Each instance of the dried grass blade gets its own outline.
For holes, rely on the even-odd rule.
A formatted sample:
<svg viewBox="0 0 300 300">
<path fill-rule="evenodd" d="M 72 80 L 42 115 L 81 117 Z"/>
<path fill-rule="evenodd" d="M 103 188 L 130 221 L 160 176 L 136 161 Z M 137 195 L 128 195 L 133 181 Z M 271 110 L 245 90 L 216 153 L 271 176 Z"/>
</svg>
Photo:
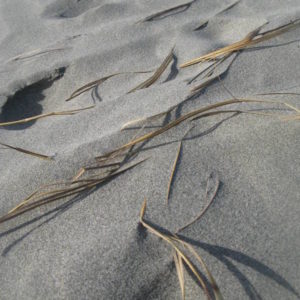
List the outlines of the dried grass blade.
<svg viewBox="0 0 300 300">
<path fill-rule="evenodd" d="M 66 111 L 54 112 L 43 114 L 38 115 L 31 117 L 15 121 L 0 123 L 0 127 L 3 126 L 8 126 L 26 123 L 29 122 L 47 117 L 51 116 L 66 115 L 72 115 L 77 113 L 78 112 L 89 109 L 94 108 L 94 106 L 90 106 L 84 108 Z"/>
<path fill-rule="evenodd" d="M 269 100 L 247 99 L 241 98 L 239 99 L 231 99 L 220 102 L 203 107 L 199 109 L 194 110 L 188 113 L 169 123 L 163 127 L 154 131 L 153 131 L 133 140 L 117 149 L 96 158 L 96 159 L 101 160 L 106 159 L 111 156 L 124 150 L 127 148 L 149 139 L 153 138 L 163 133 L 185 121 L 194 117 L 201 114 L 219 107 L 226 106 L 231 104 L 242 103 L 269 103 L 284 104 L 286 103 Z"/>
<path fill-rule="evenodd" d="M 79 88 L 72 93 L 69 98 L 68 98 L 64 101 L 69 101 L 83 93 L 95 87 L 96 86 L 101 84 L 110 78 L 119 75 L 123 73 L 114 73 L 116 74 L 112 74 L 91 82 Z"/>
<path fill-rule="evenodd" d="M 8 60 L 11 61 L 15 61 L 22 60 L 30 58 L 44 54 L 51 52 L 62 51 L 68 48 L 50 48 L 48 49 L 43 49 L 45 50 L 39 49 L 35 50 L 19 55 L 14 57 Z"/>
<path fill-rule="evenodd" d="M 207 297 L 207 299 L 211 299 L 208 289 L 205 283 L 201 277 L 201 276 L 197 270 L 189 259 L 178 247 L 174 242 L 175 239 L 175 241 L 179 241 L 181 240 L 177 237 L 169 236 L 161 232 L 157 229 L 156 229 L 143 219 L 145 213 L 146 207 L 146 199 L 143 204 L 142 208 L 140 212 L 140 223 L 147 229 L 152 233 L 161 238 L 166 242 L 172 246 L 173 248 L 177 253 L 183 260 L 193 273 L 196 277 L 204 291 Z"/>
<path fill-rule="evenodd" d="M 168 206 L 169 200 L 169 198 L 172 184 L 173 180 L 177 165 L 181 150 L 182 146 L 182 141 L 180 141 L 179 144 L 176 154 L 175 160 L 174 160 L 171 173 L 169 180 L 167 191 L 166 203 Z"/>
<path fill-rule="evenodd" d="M 183 140 L 190 131 L 190 130 L 194 128 L 194 126 L 193 126 L 189 128 L 182 137 L 179 143 L 179 145 L 176 154 L 175 160 L 174 160 L 171 173 L 168 185 L 166 201 L 167 206 L 169 202 L 169 198 L 172 185 L 174 176 L 177 166 L 178 161 L 180 156 L 182 146 L 182 142 Z"/>
<path fill-rule="evenodd" d="M 145 81 L 140 84 L 128 92 L 129 93 L 131 93 L 137 90 L 147 88 L 157 81 L 162 74 L 166 69 L 172 60 L 173 58 L 173 53 L 174 47 L 173 47 L 168 55 L 164 60 L 162 63 L 152 76 Z"/>
<path fill-rule="evenodd" d="M 205 61 L 211 60 L 227 54 L 241 50 L 249 46 L 265 41 L 285 32 L 298 25 L 297 20 L 264 33 L 259 36 L 260 37 L 255 38 L 262 26 L 255 30 L 251 32 L 243 39 L 237 42 L 230 45 L 214 51 L 182 64 L 180 67 L 182 68 L 186 67 Z"/>
<path fill-rule="evenodd" d="M 0 218 L 0 224 L 36 208 L 58 200 L 66 198 L 70 196 L 77 195 L 84 192 L 89 191 L 95 188 L 100 184 L 113 178 L 137 166 L 145 161 L 150 158 L 147 158 L 131 164 L 112 173 L 111 173 L 104 177 L 99 179 L 93 180 L 89 182 L 73 187 L 45 192 L 40 192 L 39 196 L 42 197 L 33 202 L 29 203 L 38 193 L 38 191 L 36 191 L 14 208 L 12 209 L 5 215 Z"/>
<path fill-rule="evenodd" d="M 0 146 L 1 145 L 10 149 L 26 154 L 36 157 L 37 157 L 44 160 L 53 160 L 54 158 L 54 156 L 50 156 L 41 154 L 36 152 L 30 151 L 19 147 L 15 147 L 4 143 L 0 142 Z"/>
<path fill-rule="evenodd" d="M 83 93 L 88 91 L 99 85 L 103 83 L 107 80 L 113 77 L 118 75 L 129 74 L 135 74 L 148 73 L 151 71 L 136 71 L 132 72 L 120 72 L 116 73 L 106 76 L 94 81 L 88 83 L 74 91 L 65 101 L 69 101 Z"/>
<path fill-rule="evenodd" d="M 155 19 L 163 16 L 174 11 L 182 9 L 186 9 L 190 7 L 195 1 L 196 0 L 191 1 L 183 4 L 181 4 L 176 6 L 162 11 L 160 11 L 149 16 L 137 22 L 138 23 L 146 22 L 155 20 Z"/>
<path fill-rule="evenodd" d="M 197 253 L 191 245 L 185 242 L 183 242 L 185 247 L 187 247 L 191 253 L 195 256 L 207 274 L 208 278 L 208 279 L 213 290 L 214 294 L 216 300 L 223 300 L 223 297 L 217 284 L 216 281 L 212 275 L 212 274 L 206 265 L 204 261 L 201 256 Z"/>
<path fill-rule="evenodd" d="M 264 93 L 256 94 L 257 96 L 266 95 L 295 95 L 300 96 L 300 93 L 286 92 L 271 92 L 269 93 Z"/>
<path fill-rule="evenodd" d="M 182 298 L 182 300 L 185 300 L 185 289 L 184 278 L 184 274 L 182 258 L 177 252 L 178 251 L 175 251 L 173 256 L 174 258 L 175 265 L 177 272 L 179 282 L 181 290 Z"/>
<path fill-rule="evenodd" d="M 148 121 L 152 121 L 157 119 L 165 115 L 171 111 L 175 106 L 174 106 L 169 109 L 161 113 L 156 114 L 149 117 L 132 120 L 122 125 L 121 130 L 127 129 L 129 127 L 138 123 L 143 122 L 143 123 Z"/>
<path fill-rule="evenodd" d="M 299 114 L 288 116 L 282 119 L 285 121 L 287 121 L 300 120 L 300 112 Z"/>
</svg>

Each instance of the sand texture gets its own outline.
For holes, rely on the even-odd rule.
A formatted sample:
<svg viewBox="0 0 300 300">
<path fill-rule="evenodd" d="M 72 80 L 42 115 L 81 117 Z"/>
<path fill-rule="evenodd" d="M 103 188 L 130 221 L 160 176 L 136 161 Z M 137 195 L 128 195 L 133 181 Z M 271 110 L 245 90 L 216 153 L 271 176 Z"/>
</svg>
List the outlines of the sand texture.
<svg viewBox="0 0 300 300">
<path fill-rule="evenodd" d="M 175 232 L 198 216 L 217 187 L 213 202 L 201 218 L 180 232 L 180 237 L 191 244 L 201 256 L 216 280 L 224 299 L 300 299 L 300 293 L 300 112 L 278 103 L 234 103 L 217 109 L 233 111 L 193 120 L 188 119 L 158 135 L 134 146 L 135 154 L 122 167 L 147 159 L 141 163 L 99 184 L 94 188 L 38 207 L 0 224 L 0 299 L 181 299 L 181 291 L 171 246 L 139 223 L 140 211 L 146 197 L 148 203 L 144 219 L 162 232 Z M 242 40 L 252 31 L 263 25 L 260 32 L 266 32 L 300 18 L 300 0 L 227 1 L 215 0 L 210 1 L 80 0 L 0 0 L 0 124 L 44 114 L 87 108 L 74 114 L 51 115 L 28 122 L 0 127 L 0 217 L 4 215 L 41 186 L 52 182 L 71 180 L 81 168 L 96 163 L 94 159 L 120 147 L 133 139 L 158 129 L 194 110 L 229 99 L 246 98 L 285 102 L 300 110 L 300 26 L 295 26 L 286 32 L 237 52 L 215 66 L 213 61 L 207 61 L 180 69 L 182 64 L 217 49 Z M 186 299 L 208 299 L 195 276 L 185 263 L 184 280 Z M 213 290 L 206 273 L 196 260 L 189 256 L 203 277 L 213 300 Z M 89 90 L 70 97 L 78 88 L 99 79 Z M 236 113 L 232 110 L 250 111 L 258 114 Z M 211 65 L 210 74 L 200 72 Z M 165 113 L 147 121 L 142 120 L 161 113 Z M 31 151 L 26 153 L 4 145 Z M 288 94 L 257 95 L 270 92 Z M 86 178 L 88 172 L 77 178 Z M 293 116 L 291 120 L 283 120 L 288 116 Z"/>
</svg>

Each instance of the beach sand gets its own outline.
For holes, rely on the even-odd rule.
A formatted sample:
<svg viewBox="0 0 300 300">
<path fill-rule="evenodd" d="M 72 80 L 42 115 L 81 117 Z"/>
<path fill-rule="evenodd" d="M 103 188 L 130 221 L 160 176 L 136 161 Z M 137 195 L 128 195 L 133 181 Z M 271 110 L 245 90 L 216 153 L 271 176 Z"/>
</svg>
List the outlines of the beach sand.
<svg viewBox="0 0 300 300">
<path fill-rule="evenodd" d="M 300 151 L 300 120 L 285 121 L 275 116 L 227 113 L 182 123 L 145 143 L 132 162 L 147 158 L 143 163 L 106 182 L 94 190 L 74 198 L 63 199 L 27 212 L 0 225 L 0 299 L 182 299 L 171 246 L 139 224 L 140 209 L 146 197 L 147 208 L 144 218 L 162 230 L 174 232 L 197 216 L 207 203 L 206 190 L 212 191 L 220 181 L 214 201 L 202 218 L 182 231 L 181 235 L 201 255 L 217 282 L 224 299 L 300 299 L 300 243 Z M 300 17 L 300 1 L 258 1 L 242 0 L 231 7 L 232 1 L 195 1 L 159 17 L 146 18 L 156 13 L 187 2 L 182 1 L 60 0 L 2 0 L 0 4 L 0 124 L 37 115 L 95 106 L 72 115 L 50 116 L 27 123 L 0 127 L 0 142 L 50 156 L 54 156 L 54 160 L 45 160 L 3 147 L 0 151 L 0 216 L 4 215 L 42 185 L 72 178 L 81 167 L 93 162 L 93 158 L 104 154 L 130 141 L 136 134 L 141 135 L 154 130 L 193 110 L 234 97 L 243 97 L 283 101 L 299 108 L 300 48 L 298 27 L 233 55 L 214 70 L 212 82 L 194 96 L 190 97 L 192 88 L 208 80 L 200 76 L 191 82 L 192 78 L 212 62 L 206 62 L 185 68 L 178 66 L 194 58 L 243 39 L 249 32 L 268 22 L 261 31 L 270 30 Z M 293 113 L 287 107 L 274 103 L 238 103 L 222 109 L 257 110 L 285 116 Z M 207 299 L 205 294 L 190 271 L 184 271 L 186 299 Z M 147 88 L 128 93 L 132 89 L 151 76 L 174 47 L 172 61 L 157 81 Z M 65 101 L 75 90 L 90 82 L 115 73 L 149 71 L 152 73 L 129 73 L 117 75 L 70 101 Z M 151 122 L 133 124 L 130 129 L 120 130 L 129 121 L 150 117 L 173 108 L 171 112 Z M 180 139 L 194 125 L 183 140 L 170 190 L 169 203 L 166 204 L 167 190 Z M 255 96 L 257 93 L 284 92 L 296 94 Z M 203 274 L 203 269 L 193 260 Z"/>
</svg>

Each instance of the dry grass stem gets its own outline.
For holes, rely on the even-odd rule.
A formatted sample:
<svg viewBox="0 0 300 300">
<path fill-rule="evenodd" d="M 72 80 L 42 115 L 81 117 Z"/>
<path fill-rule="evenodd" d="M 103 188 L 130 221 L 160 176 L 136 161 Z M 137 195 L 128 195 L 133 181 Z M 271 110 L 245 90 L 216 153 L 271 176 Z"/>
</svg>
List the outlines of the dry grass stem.
<svg viewBox="0 0 300 300">
<path fill-rule="evenodd" d="M 182 146 L 182 142 L 183 140 L 186 136 L 194 127 L 194 125 L 187 130 L 181 139 L 179 143 L 175 158 L 175 159 L 173 163 L 172 169 L 169 181 L 167 191 L 166 203 L 168 206 L 169 200 L 169 198 L 173 181 L 174 176 L 177 166 L 178 160 L 180 156 Z"/>
<path fill-rule="evenodd" d="M 258 34 L 262 26 L 249 33 L 245 38 L 237 42 L 230 45 L 214 51 L 182 64 L 180 67 L 182 68 L 186 67 L 205 61 L 213 60 L 218 58 L 243 49 L 261 42 L 265 41 L 281 34 L 291 29 L 300 24 L 298 19 L 287 24 L 265 32 L 260 34 Z"/>
<path fill-rule="evenodd" d="M 165 132 L 187 120 L 195 117 L 201 114 L 217 108 L 233 104 L 242 103 L 268 103 L 279 104 L 288 106 L 287 103 L 271 100 L 248 99 L 244 98 L 238 98 L 234 99 L 231 99 L 215 103 L 192 111 L 180 117 L 161 128 L 153 131 L 135 139 L 124 145 L 108 153 L 95 158 L 98 160 L 104 160 L 111 156 L 116 155 L 121 152 L 130 147 L 139 143 L 153 138 Z"/>
<path fill-rule="evenodd" d="M 11 149 L 19 152 L 33 156 L 44 160 L 53 160 L 54 158 L 54 156 L 49 156 L 34 152 L 18 147 L 16 147 L 0 142 L 0 146 L 1 145 L 7 148 L 7 149 Z"/>
<path fill-rule="evenodd" d="M 36 208 L 58 200 L 67 198 L 71 196 L 77 196 L 81 195 L 86 192 L 89 192 L 98 187 L 102 183 L 107 182 L 117 176 L 131 169 L 147 160 L 147 158 L 134 163 L 126 165 L 125 167 L 120 167 L 117 169 L 104 175 L 98 174 L 98 178 L 94 178 L 95 176 L 88 177 L 81 181 L 70 181 L 60 182 L 60 184 L 66 186 L 65 188 L 55 189 L 48 191 L 44 191 L 44 188 L 47 187 L 54 186 L 55 184 L 46 185 L 42 187 L 33 193 L 19 204 L 8 212 L 8 213 L 0 218 L 0 224 Z"/>
<path fill-rule="evenodd" d="M 148 73 L 151 71 L 135 71 L 131 72 L 120 72 L 112 74 L 109 75 L 96 80 L 88 83 L 79 88 L 72 93 L 65 101 L 69 101 L 78 96 L 100 85 L 106 81 L 107 80 L 113 77 L 118 75 L 129 74 L 135 74 Z"/>
<path fill-rule="evenodd" d="M 266 95 L 295 95 L 300 96 L 300 93 L 288 92 L 268 92 L 270 93 L 265 93 L 255 94 L 259 96 Z"/>
<path fill-rule="evenodd" d="M 174 251 L 174 256 L 173 254 L 176 269 L 177 271 L 178 278 L 181 290 L 182 298 L 182 300 L 185 300 L 185 290 L 184 277 L 184 273 L 182 257 L 179 255 L 177 251 Z"/>
<path fill-rule="evenodd" d="M 14 57 L 8 60 L 11 61 L 15 61 L 22 60 L 30 58 L 52 52 L 62 51 L 68 48 L 50 48 L 48 49 L 43 49 L 45 50 L 39 49 L 35 50 L 19 55 Z"/>
<path fill-rule="evenodd" d="M 169 198 L 172 184 L 173 180 L 177 165 L 181 150 L 182 146 L 182 141 L 180 141 L 178 147 L 176 154 L 175 160 L 174 160 L 171 173 L 168 184 L 167 193 L 166 202 L 167 206 L 169 202 Z"/>
<path fill-rule="evenodd" d="M 137 90 L 147 88 L 157 81 L 162 74 L 166 69 L 172 60 L 173 58 L 173 53 L 174 47 L 173 47 L 168 55 L 164 60 L 162 63 L 152 76 L 145 81 L 140 84 L 128 92 L 129 93 L 131 93 Z"/>
<path fill-rule="evenodd" d="M 195 1 L 195 0 L 182 4 L 178 5 L 162 11 L 160 11 L 149 16 L 137 22 L 138 23 L 146 22 L 161 18 L 165 16 L 170 13 L 181 10 L 182 9 L 183 11 L 189 8 Z"/>
<path fill-rule="evenodd" d="M 47 117 L 51 116 L 68 115 L 73 115 L 81 111 L 93 108 L 95 106 L 90 106 L 84 108 L 66 111 L 54 112 L 43 114 L 38 115 L 31 117 L 15 121 L 0 123 L 0 127 L 3 126 L 8 126 L 26 123 L 29 122 Z"/>
<path fill-rule="evenodd" d="M 179 258 L 180 256 L 187 266 L 197 279 L 200 285 L 203 289 L 206 295 L 207 299 L 212 299 L 212 298 L 209 292 L 206 284 L 199 273 L 194 265 L 188 257 L 179 247 L 179 245 L 187 248 L 190 252 L 196 259 L 201 265 L 207 273 L 210 283 L 213 289 L 215 294 L 221 295 L 218 287 L 213 277 L 202 259 L 199 254 L 195 251 L 191 245 L 185 242 L 177 236 L 173 234 L 167 234 L 162 232 L 155 228 L 146 221 L 144 220 L 144 216 L 146 209 L 146 199 L 142 206 L 140 213 L 140 223 L 153 234 L 159 237 L 172 246 Z M 222 296 L 217 298 L 215 299 L 222 299 Z"/>
</svg>

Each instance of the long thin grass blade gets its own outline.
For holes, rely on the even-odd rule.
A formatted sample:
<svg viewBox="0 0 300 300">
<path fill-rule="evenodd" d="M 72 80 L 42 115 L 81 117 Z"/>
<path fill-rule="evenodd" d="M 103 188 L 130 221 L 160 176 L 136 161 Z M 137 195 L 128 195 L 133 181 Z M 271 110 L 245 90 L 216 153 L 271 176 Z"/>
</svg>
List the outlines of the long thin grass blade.
<svg viewBox="0 0 300 300">
<path fill-rule="evenodd" d="M 68 48 L 49 48 L 47 49 L 38 49 L 19 55 L 14 57 L 8 60 L 11 61 L 15 61 L 22 60 L 30 58 L 52 52 L 62 51 Z"/>
<path fill-rule="evenodd" d="M 175 251 L 173 256 L 174 258 L 175 265 L 177 272 L 179 282 L 181 290 L 182 296 L 182 300 L 185 300 L 185 293 L 184 276 L 183 266 L 182 257 Z"/>
<path fill-rule="evenodd" d="M 176 154 L 175 160 L 174 160 L 170 177 L 167 190 L 166 204 L 168 205 L 169 201 L 169 198 L 172 184 L 173 180 L 177 165 L 181 150 L 182 146 L 182 141 L 180 141 L 179 144 Z"/>
<path fill-rule="evenodd" d="M 249 99 L 243 98 L 237 99 L 231 99 L 215 103 L 192 111 L 180 117 L 161 128 L 146 134 L 133 140 L 117 149 L 114 150 L 108 153 L 95 158 L 99 160 L 107 159 L 108 157 L 126 149 L 127 148 L 149 139 L 153 138 L 165 132 L 187 120 L 197 116 L 203 113 L 205 113 L 216 108 L 238 103 L 273 103 L 285 105 L 287 103 L 270 100 Z"/>
<path fill-rule="evenodd" d="M 175 106 L 174 106 L 169 109 L 160 113 L 153 115 L 149 117 L 132 120 L 122 125 L 121 130 L 127 129 L 127 128 L 142 122 L 143 123 L 147 122 L 148 121 L 152 121 L 157 119 L 165 115 L 174 109 Z"/>
<path fill-rule="evenodd" d="M 129 93 L 131 93 L 137 90 L 146 88 L 150 86 L 157 81 L 162 74 L 166 69 L 172 60 L 173 58 L 173 53 L 174 47 L 173 47 L 168 55 L 164 60 L 162 63 L 152 76 L 145 81 L 140 84 L 128 92 Z"/>
<path fill-rule="evenodd" d="M 195 0 L 182 4 L 178 5 L 162 11 L 160 11 L 149 16 L 137 22 L 138 23 L 153 21 L 153 20 L 164 17 L 165 16 L 170 13 L 177 11 L 181 10 L 179 9 L 185 10 L 189 8 L 195 1 Z"/>
<path fill-rule="evenodd" d="M 293 115 L 283 118 L 281 118 L 285 121 L 291 121 L 300 120 L 300 112 L 299 114 Z"/>
<path fill-rule="evenodd" d="M 72 115 L 77 113 L 78 112 L 89 109 L 94 108 L 94 106 L 90 106 L 84 108 L 66 111 L 54 112 L 43 114 L 38 115 L 31 117 L 15 121 L 0 123 L 0 127 L 3 126 L 8 126 L 26 123 L 29 122 L 47 117 L 53 116 L 66 115 Z"/>
<path fill-rule="evenodd" d="M 270 93 L 265 93 L 255 94 L 259 96 L 264 95 L 295 95 L 300 96 L 300 93 L 288 92 L 268 92 Z"/>
<path fill-rule="evenodd" d="M 53 160 L 54 158 L 54 156 L 50 156 L 41 154 L 36 152 L 30 151 L 19 147 L 15 147 L 4 143 L 0 142 L 0 146 L 1 145 L 10 149 L 26 154 L 39 158 L 45 160 Z"/>
<path fill-rule="evenodd" d="M 279 35 L 299 25 L 298 19 L 287 24 L 261 34 L 257 37 L 256 37 L 262 26 L 255 30 L 251 32 L 243 39 L 237 42 L 230 45 L 214 51 L 182 64 L 180 67 L 182 68 L 190 66 L 201 62 L 206 61 L 212 60 L 225 55 L 241 50 L 245 48 L 267 40 Z"/>
<path fill-rule="evenodd" d="M 173 248 L 176 252 L 183 260 L 197 279 L 199 283 L 203 289 L 208 299 L 210 300 L 211 298 L 207 287 L 201 276 L 195 267 L 185 253 L 182 252 L 174 242 L 175 241 L 180 241 L 179 237 L 173 236 L 169 236 L 154 228 L 154 227 L 144 220 L 143 216 L 144 216 L 146 208 L 146 199 L 143 204 L 142 208 L 140 212 L 140 223 L 147 229 L 152 233 L 159 237 L 172 246 Z"/>
<path fill-rule="evenodd" d="M 179 143 L 179 145 L 176 154 L 175 159 L 173 163 L 172 169 L 169 181 L 167 191 L 166 203 L 168 206 L 169 200 L 169 198 L 173 181 L 174 176 L 177 166 L 178 161 L 181 151 L 182 146 L 182 142 L 185 137 L 190 131 L 190 130 L 194 128 L 194 125 L 187 130 L 181 139 Z"/>
<path fill-rule="evenodd" d="M 208 279 L 213 290 L 214 294 L 216 300 L 223 300 L 223 297 L 217 284 L 216 281 L 212 275 L 212 274 L 206 265 L 204 261 L 201 256 L 197 253 L 191 245 L 185 242 L 183 242 L 185 247 L 187 247 L 192 254 L 194 255 L 205 271 L 207 273 Z"/>
<path fill-rule="evenodd" d="M 135 74 L 148 73 L 151 71 L 135 71 L 131 72 L 120 72 L 112 74 L 109 75 L 96 80 L 88 83 L 77 89 L 64 101 L 69 101 L 83 93 L 84 93 L 92 89 L 97 86 L 101 85 L 103 83 L 107 80 L 118 75 L 129 74 Z"/>
<path fill-rule="evenodd" d="M 73 187 L 74 182 L 66 182 L 66 184 L 70 184 L 72 186 L 62 189 L 57 189 L 50 191 L 46 192 L 40 191 L 36 191 L 15 207 L 12 209 L 5 215 L 0 218 L 0 224 L 25 213 L 36 208 L 58 200 L 67 198 L 68 197 L 78 195 L 91 190 L 97 187 L 100 183 L 106 182 L 123 173 L 139 165 L 145 161 L 150 158 L 146 158 L 119 169 L 114 172 L 110 173 L 104 177 L 91 180 Z"/>
</svg>

